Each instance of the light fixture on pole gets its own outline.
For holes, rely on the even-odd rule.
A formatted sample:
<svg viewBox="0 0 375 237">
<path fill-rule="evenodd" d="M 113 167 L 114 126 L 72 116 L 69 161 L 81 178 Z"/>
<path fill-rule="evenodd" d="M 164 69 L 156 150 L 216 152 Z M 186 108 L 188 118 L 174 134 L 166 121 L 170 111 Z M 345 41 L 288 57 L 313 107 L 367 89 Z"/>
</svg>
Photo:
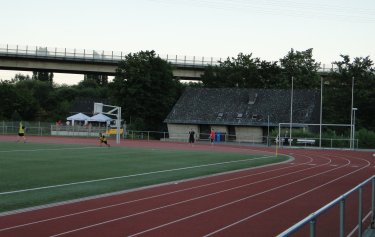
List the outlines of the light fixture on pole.
<svg viewBox="0 0 375 237">
<path fill-rule="evenodd" d="M 352 148 L 353 132 L 353 111 L 354 95 L 354 77 L 352 77 L 352 83 L 351 98 L 351 124 L 350 129 L 351 127 L 350 134 L 350 148 Z"/>
<path fill-rule="evenodd" d="M 357 108 L 352 108 L 353 114 L 353 132 L 352 136 L 353 140 L 352 141 L 353 143 L 352 148 L 355 149 L 355 121 L 356 115 L 355 117 L 356 111 L 359 109 Z"/>
</svg>

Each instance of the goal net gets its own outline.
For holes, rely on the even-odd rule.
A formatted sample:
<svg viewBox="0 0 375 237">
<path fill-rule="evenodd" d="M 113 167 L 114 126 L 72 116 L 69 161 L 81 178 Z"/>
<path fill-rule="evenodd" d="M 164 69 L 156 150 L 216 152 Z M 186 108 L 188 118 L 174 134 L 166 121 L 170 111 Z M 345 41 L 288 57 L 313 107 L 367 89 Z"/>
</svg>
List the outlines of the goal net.
<svg viewBox="0 0 375 237">
<path fill-rule="evenodd" d="M 285 146 L 310 147 L 333 148 L 345 148 L 349 149 L 357 147 L 358 141 L 350 136 L 351 132 L 351 124 L 318 124 L 288 123 L 279 123 L 276 141 L 280 147 Z"/>
</svg>

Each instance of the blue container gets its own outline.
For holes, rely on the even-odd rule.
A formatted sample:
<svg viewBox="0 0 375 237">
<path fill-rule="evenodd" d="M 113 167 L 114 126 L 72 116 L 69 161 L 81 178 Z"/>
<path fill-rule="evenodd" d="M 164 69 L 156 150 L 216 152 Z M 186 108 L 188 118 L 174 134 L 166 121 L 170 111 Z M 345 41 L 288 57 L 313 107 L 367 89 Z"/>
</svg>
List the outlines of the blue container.
<svg viewBox="0 0 375 237">
<path fill-rule="evenodd" d="M 218 142 L 220 141 L 220 134 L 221 133 L 217 132 L 215 134 L 215 141 Z"/>
</svg>

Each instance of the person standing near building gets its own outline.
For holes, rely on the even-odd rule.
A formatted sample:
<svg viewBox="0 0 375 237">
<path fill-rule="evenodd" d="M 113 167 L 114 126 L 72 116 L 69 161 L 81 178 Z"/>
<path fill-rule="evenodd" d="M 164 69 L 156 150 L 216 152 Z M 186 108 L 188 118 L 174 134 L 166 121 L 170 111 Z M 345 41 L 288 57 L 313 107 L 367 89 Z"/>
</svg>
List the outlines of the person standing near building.
<svg viewBox="0 0 375 237">
<path fill-rule="evenodd" d="M 214 129 L 211 129 L 210 136 L 210 141 L 212 145 L 214 143 L 215 135 Z"/>
<path fill-rule="evenodd" d="M 195 140 L 195 133 L 193 129 L 191 129 L 191 131 L 189 133 L 189 142 L 192 146 L 194 144 Z"/>
<path fill-rule="evenodd" d="M 25 127 L 22 122 L 22 120 L 19 125 L 18 135 L 18 139 L 17 142 L 19 142 L 22 138 L 25 144 L 26 142 L 25 131 Z"/>
</svg>

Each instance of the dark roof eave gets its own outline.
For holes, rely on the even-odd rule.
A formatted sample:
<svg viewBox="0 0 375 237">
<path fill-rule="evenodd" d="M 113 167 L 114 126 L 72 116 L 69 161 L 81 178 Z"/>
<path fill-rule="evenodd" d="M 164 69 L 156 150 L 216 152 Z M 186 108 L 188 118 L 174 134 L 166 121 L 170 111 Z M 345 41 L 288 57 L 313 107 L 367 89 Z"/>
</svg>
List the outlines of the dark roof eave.
<svg viewBox="0 0 375 237">
<path fill-rule="evenodd" d="M 262 127 L 268 127 L 266 126 L 274 127 L 278 127 L 278 124 L 274 123 L 260 122 L 247 123 L 245 122 L 230 122 L 210 121 L 196 121 L 176 120 L 172 121 L 166 120 L 165 119 L 164 123 L 171 124 L 186 124 L 193 125 L 191 124 L 198 125 L 215 125 L 234 126 L 243 126 Z"/>
</svg>

